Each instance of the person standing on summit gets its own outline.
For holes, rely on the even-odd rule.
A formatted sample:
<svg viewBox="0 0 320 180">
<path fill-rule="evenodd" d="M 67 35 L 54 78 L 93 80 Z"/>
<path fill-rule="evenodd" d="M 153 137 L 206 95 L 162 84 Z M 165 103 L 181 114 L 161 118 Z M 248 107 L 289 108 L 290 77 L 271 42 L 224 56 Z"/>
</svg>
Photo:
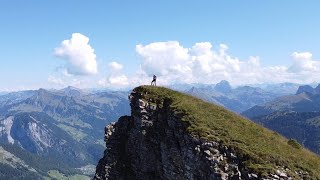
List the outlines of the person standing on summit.
<svg viewBox="0 0 320 180">
<path fill-rule="evenodd" d="M 153 74 L 153 79 L 151 83 L 151 86 L 156 86 L 156 78 L 158 78 L 154 75 Z"/>
</svg>

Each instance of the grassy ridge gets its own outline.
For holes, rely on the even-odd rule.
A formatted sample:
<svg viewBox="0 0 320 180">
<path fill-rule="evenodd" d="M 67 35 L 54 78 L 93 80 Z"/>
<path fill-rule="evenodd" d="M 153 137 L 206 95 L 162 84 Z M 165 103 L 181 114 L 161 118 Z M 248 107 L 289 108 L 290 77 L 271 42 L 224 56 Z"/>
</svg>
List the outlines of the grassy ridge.
<svg viewBox="0 0 320 180">
<path fill-rule="evenodd" d="M 172 102 L 170 108 L 176 113 L 182 115 L 182 120 L 188 122 L 190 125 L 187 130 L 193 135 L 203 139 L 218 141 L 230 147 L 246 160 L 246 166 L 263 175 L 266 173 L 275 172 L 277 166 L 287 167 L 291 170 L 299 172 L 301 170 L 309 172 L 309 177 L 320 179 L 320 157 L 303 148 L 296 148 L 289 144 L 287 139 L 276 133 L 260 126 L 242 117 L 223 108 L 203 101 L 194 97 L 165 88 L 161 87 L 143 86 L 135 88 L 135 92 L 141 92 L 144 94 L 143 98 L 154 101 L 155 103 L 160 104 L 166 99 Z M 290 174 L 291 176 L 295 176 L 295 174 Z"/>
</svg>

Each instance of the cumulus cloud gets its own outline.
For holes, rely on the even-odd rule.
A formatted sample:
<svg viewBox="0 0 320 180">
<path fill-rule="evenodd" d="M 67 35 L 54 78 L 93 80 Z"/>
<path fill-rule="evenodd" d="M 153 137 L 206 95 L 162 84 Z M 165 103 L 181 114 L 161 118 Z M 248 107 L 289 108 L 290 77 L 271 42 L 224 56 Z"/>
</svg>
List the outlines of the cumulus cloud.
<svg viewBox="0 0 320 180">
<path fill-rule="evenodd" d="M 142 60 L 141 68 L 149 75 L 153 74 L 153 73 L 158 75 L 168 83 L 180 82 L 193 83 L 191 82 L 204 83 L 213 83 L 222 79 L 226 79 L 232 81 L 232 76 L 238 74 L 248 77 L 250 75 L 244 71 L 248 65 L 257 65 L 258 60 L 253 61 L 252 59 L 247 62 L 242 62 L 238 59 L 227 54 L 228 46 L 224 44 L 220 44 L 216 50 L 214 50 L 212 44 L 209 42 L 205 42 L 197 43 L 190 48 L 186 48 L 180 45 L 179 42 L 173 41 L 168 42 L 158 42 L 143 46 L 144 45 L 137 45 L 136 48 L 137 53 L 141 56 Z"/>
<path fill-rule="evenodd" d="M 190 69 L 188 49 L 184 48 L 185 47 L 180 46 L 179 42 L 173 41 L 163 42 L 152 43 L 145 46 L 141 45 L 137 45 L 136 48 L 137 53 L 142 57 L 143 61 L 141 65 L 143 69 L 149 74 L 153 74 L 153 73 L 162 75 L 166 75 L 176 73 L 187 74 L 191 73 L 191 69 Z"/>
<path fill-rule="evenodd" d="M 114 61 L 112 63 L 111 61 L 108 65 L 108 66 L 111 70 L 112 71 L 119 71 L 123 69 L 123 65 Z"/>
<path fill-rule="evenodd" d="M 316 81 L 320 81 L 320 62 L 314 59 L 310 52 L 295 52 L 291 53 L 292 63 L 290 66 L 277 65 L 279 66 L 262 66 L 260 56 L 251 56 L 246 59 L 240 59 L 232 55 L 228 51 L 229 47 L 225 44 L 213 45 L 209 42 L 202 42 L 196 43 L 190 47 L 185 47 L 176 41 L 168 41 L 166 42 L 156 42 L 144 45 L 140 44 L 136 46 L 136 52 L 141 61 L 139 68 L 133 73 L 123 72 L 124 65 L 115 61 L 110 62 L 103 78 L 101 72 L 99 77 L 94 77 L 85 81 L 80 82 L 80 85 L 96 83 L 100 86 L 111 88 L 123 88 L 137 86 L 143 84 L 150 84 L 153 74 L 158 75 L 157 84 L 162 85 L 166 85 L 178 83 L 198 83 L 213 84 L 226 79 L 234 85 L 240 85 L 262 83 L 274 83 L 291 82 L 304 84 Z M 55 55 L 64 59 L 68 62 L 65 67 L 64 78 L 49 77 L 48 81 L 54 84 L 74 84 L 78 83 L 71 74 L 79 75 L 97 74 L 97 65 L 93 48 L 88 44 L 90 39 L 76 32 L 70 40 L 66 40 L 61 43 L 61 46 L 55 49 Z M 89 78 L 89 76 L 83 77 L 80 78 Z"/>
<path fill-rule="evenodd" d="M 314 81 L 319 81 L 320 77 L 315 75 L 320 74 L 320 62 L 312 59 L 312 54 L 308 52 L 295 52 L 292 54 L 293 62 L 291 66 L 261 66 L 259 57 L 251 56 L 247 59 L 241 60 L 233 56 L 228 53 L 228 46 L 224 44 L 215 47 L 209 42 L 204 42 L 196 43 L 190 48 L 183 47 L 178 41 L 171 41 L 167 42 L 157 42 L 145 45 L 136 45 L 136 53 L 141 57 L 142 61 L 141 66 L 142 71 L 146 72 L 147 77 L 153 74 L 157 74 L 164 84 L 178 83 L 206 83 L 208 84 L 215 83 L 223 79 L 227 80 L 236 85 L 259 83 L 278 83 L 285 82 L 308 83 Z"/>
<path fill-rule="evenodd" d="M 103 78 L 98 81 L 98 85 L 103 86 L 101 87 L 116 88 L 123 88 L 128 86 L 129 85 L 129 81 L 127 76 L 122 72 L 123 66 L 123 65 L 117 62 L 113 61 L 113 62 L 108 63 L 109 71 L 109 76 L 108 74 L 107 78 Z"/>
<path fill-rule="evenodd" d="M 48 86 L 52 88 L 65 88 L 63 87 L 71 86 L 79 88 L 88 88 L 93 86 L 96 84 L 92 83 L 92 78 L 77 78 L 69 76 L 65 76 L 62 74 L 52 74 L 54 75 L 50 75 L 47 80 L 48 82 Z"/>
<path fill-rule="evenodd" d="M 100 86 L 107 87 L 120 88 L 127 87 L 129 84 L 127 76 L 123 74 L 119 75 L 112 75 L 107 78 L 99 80 L 98 83 Z"/>
<path fill-rule="evenodd" d="M 301 72 L 319 72 L 320 70 L 320 62 L 312 59 L 312 53 L 308 52 L 295 52 L 291 55 L 294 61 L 292 66 L 291 66 L 289 70 L 292 72 L 298 73 Z"/>
<path fill-rule="evenodd" d="M 312 58 L 312 53 L 308 52 L 294 52 L 293 54 L 292 52 L 292 56 L 294 59 L 309 60 Z"/>
<path fill-rule="evenodd" d="M 54 54 L 55 56 L 63 59 L 67 61 L 66 62 L 65 68 L 69 74 L 78 75 L 88 75 L 97 74 L 98 71 L 97 68 L 96 54 L 95 56 L 94 50 L 89 44 L 89 38 L 79 33 L 73 33 L 71 39 L 62 41 L 59 47 L 55 48 L 54 50 Z"/>
</svg>

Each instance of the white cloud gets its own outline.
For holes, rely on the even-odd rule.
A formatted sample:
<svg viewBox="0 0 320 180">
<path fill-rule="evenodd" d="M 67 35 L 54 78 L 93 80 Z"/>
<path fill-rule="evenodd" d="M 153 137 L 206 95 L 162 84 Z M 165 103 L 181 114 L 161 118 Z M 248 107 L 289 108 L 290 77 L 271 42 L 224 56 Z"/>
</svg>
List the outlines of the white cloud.
<svg viewBox="0 0 320 180">
<path fill-rule="evenodd" d="M 310 60 L 312 57 L 312 53 L 308 52 L 299 52 L 301 53 L 297 52 L 293 52 L 295 53 L 292 53 L 292 57 L 295 59 L 308 60 Z"/>
<path fill-rule="evenodd" d="M 295 52 L 291 55 L 293 59 L 294 60 L 292 65 L 289 70 L 292 72 L 296 73 L 303 72 L 319 72 L 320 70 L 320 62 L 312 59 L 312 53 L 308 52 Z"/>
<path fill-rule="evenodd" d="M 197 43 L 190 48 L 186 48 L 180 45 L 179 42 L 173 41 L 168 42 L 158 42 L 143 46 L 144 45 L 137 45 L 136 48 L 137 53 L 142 57 L 142 63 L 141 67 L 148 75 L 155 74 L 159 75 L 161 79 L 165 80 L 165 83 L 170 83 L 181 82 L 190 83 L 194 82 L 201 83 L 213 83 L 223 79 L 232 80 L 232 76 L 238 74 L 248 77 L 248 74 L 244 75 L 242 69 L 244 69 L 247 64 L 252 64 L 252 60 L 247 62 L 242 62 L 236 58 L 234 58 L 227 54 L 227 45 L 223 44 L 219 45 L 218 50 L 213 50 L 213 45 L 209 42 L 205 42 Z"/>
<path fill-rule="evenodd" d="M 94 86 L 94 85 L 91 78 L 75 78 L 71 76 L 66 76 L 62 74 L 53 74 L 55 75 L 50 75 L 47 80 L 48 80 L 48 86 L 52 88 L 63 88 L 69 86 L 71 86 L 79 88 L 88 88 Z"/>
<path fill-rule="evenodd" d="M 51 74 L 48 78 L 48 81 L 49 83 L 54 85 L 55 87 L 56 85 L 60 86 L 64 85 L 65 82 L 60 78 L 58 78 L 52 75 Z"/>
<path fill-rule="evenodd" d="M 98 85 L 102 86 L 103 87 L 113 88 L 117 89 L 122 88 L 129 86 L 129 82 L 128 77 L 124 74 L 122 73 L 123 65 L 117 62 L 113 61 L 113 62 L 108 63 L 109 71 L 110 69 L 109 74 L 107 77 L 108 78 L 103 78 L 98 81 Z"/>
<path fill-rule="evenodd" d="M 136 72 L 130 74 L 123 71 L 124 65 L 114 61 L 107 64 L 109 67 L 97 76 L 85 76 L 80 77 L 71 75 L 73 74 L 93 74 L 97 72 L 97 66 L 95 58 L 94 51 L 88 43 L 89 39 L 80 34 L 73 34 L 72 39 L 63 41 L 61 47 L 55 49 L 55 54 L 59 57 L 64 57 L 67 61 L 67 70 L 57 78 L 53 76 L 47 79 L 50 83 L 62 86 L 71 85 L 83 86 L 91 87 L 95 85 L 111 88 L 121 88 L 132 87 L 144 84 L 150 84 L 153 74 L 157 74 L 157 85 L 165 85 L 177 83 L 198 83 L 213 84 L 226 79 L 234 85 L 238 85 L 262 83 L 274 83 L 291 82 L 305 84 L 320 80 L 320 62 L 315 60 L 310 52 L 296 52 L 292 53 L 292 64 L 289 66 L 262 66 L 260 57 L 256 56 L 251 56 L 246 59 L 240 59 L 231 55 L 228 51 L 229 47 L 225 44 L 215 46 L 208 42 L 202 42 L 196 43 L 189 48 L 182 46 L 178 41 L 156 42 L 145 45 L 140 44 L 136 46 L 136 52 L 139 56 L 141 60 L 139 68 Z M 81 58 L 83 57 L 92 57 L 90 58 Z M 105 73 L 104 77 L 101 76 Z M 87 56 L 86 54 L 92 54 Z"/>
<path fill-rule="evenodd" d="M 73 33 L 71 39 L 62 41 L 61 45 L 54 50 L 54 55 L 67 61 L 66 66 L 65 66 L 67 70 L 68 74 L 81 75 L 90 75 L 95 74 L 98 72 L 97 67 L 96 56 L 94 52 L 94 49 L 88 44 L 89 42 L 89 38 L 79 33 Z"/>
<path fill-rule="evenodd" d="M 108 66 L 111 70 L 112 71 L 119 71 L 123 69 L 123 65 L 119 63 L 115 62 L 110 62 L 108 65 Z"/>
<path fill-rule="evenodd" d="M 128 85 L 128 80 L 126 76 L 124 75 L 120 75 L 118 76 L 112 76 L 108 79 L 110 84 L 112 85 L 119 86 L 124 86 Z"/>
<path fill-rule="evenodd" d="M 137 45 L 136 48 L 137 53 L 142 57 L 143 61 L 141 65 L 143 69 L 149 74 L 154 74 L 152 73 L 158 74 L 163 76 L 177 73 L 182 74 L 191 74 L 190 61 L 190 57 L 188 53 L 188 49 L 184 48 L 180 46 L 179 42 L 173 41 L 168 42 L 159 42 L 150 44 L 145 46 L 141 45 Z"/>
<path fill-rule="evenodd" d="M 110 77 L 103 79 L 99 80 L 98 83 L 100 86 L 107 87 L 120 88 L 127 87 L 129 84 L 127 76 L 123 74 L 119 75 L 111 75 Z"/>
<path fill-rule="evenodd" d="M 175 41 L 170 41 L 168 42 L 157 42 L 146 45 L 136 45 L 136 51 L 141 58 L 142 59 L 141 68 L 150 78 L 153 73 L 159 76 L 158 81 L 162 80 L 163 84 L 182 83 L 215 83 L 223 79 L 227 80 L 236 85 L 259 83 L 277 83 L 286 82 L 307 83 L 315 81 L 320 81 L 320 62 L 318 61 L 312 60 L 312 54 L 308 52 L 299 53 L 295 51 L 292 55 L 293 61 L 292 65 L 288 67 L 284 66 L 262 66 L 260 63 L 260 58 L 251 56 L 246 60 L 241 60 L 236 57 L 232 56 L 228 53 L 228 45 L 222 44 L 215 48 L 210 42 L 202 42 L 194 44 L 191 48 L 185 48 Z"/>
</svg>

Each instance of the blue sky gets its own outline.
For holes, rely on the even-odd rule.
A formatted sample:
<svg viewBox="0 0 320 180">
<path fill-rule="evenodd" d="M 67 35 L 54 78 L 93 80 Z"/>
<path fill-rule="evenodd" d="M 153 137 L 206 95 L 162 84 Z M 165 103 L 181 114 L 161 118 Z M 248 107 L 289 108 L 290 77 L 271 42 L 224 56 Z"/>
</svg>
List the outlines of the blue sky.
<svg viewBox="0 0 320 180">
<path fill-rule="evenodd" d="M 245 84 L 249 82 L 260 83 L 268 83 L 268 77 L 275 73 L 279 73 L 280 78 L 269 83 L 289 81 L 301 83 L 309 83 L 318 80 L 320 52 L 320 20 L 319 1 L 278 1 L 274 0 L 264 1 L 249 0 L 245 1 L 174 1 L 170 0 L 154 1 L 81 1 L 77 0 L 59 1 L 31 1 L 1 0 L 0 5 L 0 64 L 0 90 L 34 89 L 39 87 L 56 88 L 71 85 L 82 87 L 122 87 L 144 83 L 149 83 L 148 78 L 154 71 L 165 84 L 181 82 L 215 83 L 222 79 L 226 79 L 235 84 Z M 54 50 L 60 47 L 63 40 L 71 39 L 73 33 L 79 33 L 89 39 L 89 45 L 94 51 L 97 73 L 74 73 L 79 66 L 75 66 L 76 59 L 70 60 L 70 54 L 57 55 Z M 192 49 L 195 43 L 208 42 L 213 46 L 211 53 L 218 55 L 213 56 L 196 53 Z M 251 56 L 259 60 L 259 68 L 255 69 L 252 75 L 243 73 L 249 69 L 247 62 Z M 228 46 L 227 55 L 219 55 L 221 49 L 220 43 Z M 110 64 L 115 61 L 122 68 L 116 68 Z M 209 44 L 202 44 L 200 47 L 208 50 Z M 163 61 L 163 66 L 155 67 L 159 61 Z M 153 48 L 166 47 L 159 52 Z M 189 49 L 191 52 L 184 52 L 181 48 Z M 239 74 L 246 74 L 240 77 L 245 81 L 239 79 Z M 142 46 L 138 52 L 137 45 Z M 150 62 L 151 58 L 157 62 Z"/>
</svg>

